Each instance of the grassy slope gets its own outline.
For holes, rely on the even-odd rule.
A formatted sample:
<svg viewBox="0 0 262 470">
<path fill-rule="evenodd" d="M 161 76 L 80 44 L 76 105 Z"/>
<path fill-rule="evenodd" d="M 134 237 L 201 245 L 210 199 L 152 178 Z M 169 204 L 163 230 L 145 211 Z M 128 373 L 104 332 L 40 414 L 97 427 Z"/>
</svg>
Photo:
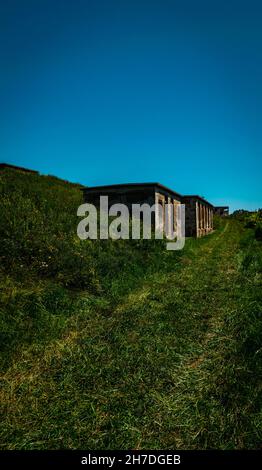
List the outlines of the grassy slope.
<svg viewBox="0 0 262 470">
<path fill-rule="evenodd" d="M 179 253 L 167 252 L 162 242 L 79 242 L 75 236 L 76 219 L 75 210 L 81 199 L 77 187 L 67 186 L 51 178 L 15 174 L 9 171 L 2 177 L 3 211 L 5 224 L 1 226 L 2 254 L 5 258 L 1 265 L 3 389 L 4 416 L 1 423 L 2 447 L 11 449 L 82 448 L 98 449 L 103 448 L 202 448 L 257 448 L 261 440 L 259 423 L 261 399 L 259 383 L 261 368 L 261 244 L 255 240 L 252 230 L 246 230 L 236 221 L 229 221 L 212 235 L 199 240 L 188 240 L 185 249 Z M 11 203 L 19 191 L 21 198 L 14 208 Z M 10 243 L 15 251 L 9 252 Z M 9 206 L 12 210 L 8 220 Z M 19 222 L 18 228 L 12 219 Z M 40 224 L 45 219 L 45 228 Z"/>
</svg>

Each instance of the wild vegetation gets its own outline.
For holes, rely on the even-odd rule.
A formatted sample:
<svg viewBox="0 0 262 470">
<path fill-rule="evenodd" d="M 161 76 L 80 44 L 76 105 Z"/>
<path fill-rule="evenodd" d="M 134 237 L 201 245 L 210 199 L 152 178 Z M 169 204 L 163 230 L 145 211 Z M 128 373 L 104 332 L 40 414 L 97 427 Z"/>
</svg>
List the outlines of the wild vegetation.
<svg viewBox="0 0 262 470">
<path fill-rule="evenodd" d="M 6 449 L 126 449 L 226 449 L 259 448 L 261 440 L 261 351 L 262 330 L 261 307 L 261 272 L 262 262 L 261 241 L 255 234 L 256 226 L 248 228 L 246 222 L 237 218 L 219 219 L 216 230 L 213 234 L 198 240 L 189 239 L 181 252 L 167 252 L 164 241 L 80 241 L 76 234 L 78 205 L 83 201 L 80 186 L 67 184 L 54 177 L 24 174 L 6 168 L 0 175 L 1 200 L 0 253 L 2 391 L 1 448 Z"/>
<path fill-rule="evenodd" d="M 257 210 L 259 211 L 251 212 L 253 211 L 239 210 L 235 211 L 232 215 L 232 219 L 233 218 L 240 221 L 244 224 L 245 228 L 253 228 L 255 231 L 255 237 L 256 239 L 261 241 L 262 239 L 262 209 Z"/>
</svg>

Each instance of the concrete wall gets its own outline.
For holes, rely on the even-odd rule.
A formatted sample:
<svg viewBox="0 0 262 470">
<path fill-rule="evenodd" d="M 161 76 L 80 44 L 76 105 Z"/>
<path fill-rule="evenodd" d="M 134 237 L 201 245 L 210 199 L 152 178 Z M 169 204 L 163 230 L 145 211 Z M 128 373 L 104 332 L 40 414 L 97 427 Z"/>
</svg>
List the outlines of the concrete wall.
<svg viewBox="0 0 262 470">
<path fill-rule="evenodd" d="M 187 237 L 193 236 L 197 236 L 197 221 L 198 217 L 197 210 L 196 201 L 192 198 L 187 198 L 182 201 L 185 205 L 185 233 Z"/>
<path fill-rule="evenodd" d="M 215 214 L 220 216 L 225 217 L 229 215 L 229 206 L 218 206 L 214 208 L 214 212 Z"/>
<path fill-rule="evenodd" d="M 153 205 L 155 200 L 153 188 L 140 188 L 136 190 L 134 189 L 119 189 L 111 190 L 105 189 L 97 191 L 84 190 L 84 201 L 92 204 L 99 208 L 100 204 L 100 196 L 108 196 L 108 200 L 109 208 L 114 204 L 119 203 L 126 204 L 131 210 L 132 204 L 140 204 L 147 203 Z"/>
<path fill-rule="evenodd" d="M 186 214 L 185 218 L 186 226 L 186 236 L 190 236 L 199 237 L 203 236 L 213 231 L 213 207 L 206 200 L 205 202 L 202 198 L 186 196 L 188 197 L 184 197 L 182 202 L 185 204 L 185 210 Z"/>
<path fill-rule="evenodd" d="M 177 205 L 181 204 L 181 200 L 176 197 L 171 193 L 165 193 L 156 189 L 155 196 L 155 204 L 159 204 L 163 207 L 161 218 L 158 212 L 156 212 L 156 218 L 155 222 L 156 229 L 163 227 L 163 229 L 169 233 L 177 230 L 177 211 L 176 209 Z M 169 204 L 168 211 L 167 226 L 165 226 L 165 216 L 166 204 Z"/>
<path fill-rule="evenodd" d="M 196 201 L 196 205 L 197 221 L 196 225 L 197 227 L 197 231 L 196 236 L 199 237 L 207 234 L 213 231 L 213 208 L 206 204 L 200 201 Z"/>
<path fill-rule="evenodd" d="M 186 236 L 200 237 L 213 231 L 213 219 L 214 207 L 204 199 L 198 196 L 181 196 L 171 190 L 158 184 L 146 185 L 141 184 L 136 186 L 130 185 L 112 186 L 108 188 L 104 187 L 98 188 L 84 188 L 84 201 L 91 203 L 98 207 L 100 202 L 100 196 L 105 195 L 109 195 L 109 207 L 116 203 L 122 203 L 128 206 L 131 214 L 132 204 L 141 204 L 146 203 L 151 206 L 155 204 L 161 204 L 163 208 L 161 216 L 158 212 L 152 218 L 152 222 L 157 229 L 163 227 L 164 232 L 176 230 L 177 225 L 176 214 L 176 206 L 182 203 L 185 204 L 185 226 Z M 172 206 L 168 213 L 168 226 L 165 228 L 165 207 L 167 203 Z"/>
<path fill-rule="evenodd" d="M 175 207 L 182 202 L 180 197 L 172 193 L 157 186 L 144 186 L 142 185 L 138 187 L 116 187 L 96 189 L 92 189 L 86 188 L 83 190 L 84 194 L 84 201 L 93 204 L 99 209 L 100 205 L 100 196 L 108 196 L 109 209 L 113 204 L 120 203 L 125 204 L 129 209 L 131 215 L 132 204 L 142 204 L 146 203 L 151 206 L 155 204 L 161 204 L 163 209 L 161 216 L 158 212 L 152 215 L 152 222 L 155 226 L 157 230 L 163 226 L 163 230 L 168 230 L 170 231 L 176 229 L 177 224 Z M 165 224 L 165 212 L 166 204 L 170 204 L 172 206 L 168 213 L 168 224 L 166 228 Z"/>
</svg>

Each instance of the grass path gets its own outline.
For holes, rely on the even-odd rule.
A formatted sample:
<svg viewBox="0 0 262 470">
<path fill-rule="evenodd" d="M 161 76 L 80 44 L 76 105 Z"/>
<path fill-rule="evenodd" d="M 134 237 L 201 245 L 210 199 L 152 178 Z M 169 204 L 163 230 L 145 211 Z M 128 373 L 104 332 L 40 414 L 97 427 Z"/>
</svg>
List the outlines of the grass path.
<svg viewBox="0 0 262 470">
<path fill-rule="evenodd" d="M 62 336 L 47 344 L 33 344 L 23 350 L 4 376 L 3 400 L 6 410 L 4 448 L 82 448 L 97 449 L 138 448 L 241 448 L 249 438 L 249 433 L 255 433 L 256 423 L 252 427 L 246 424 L 246 415 L 253 412 L 250 399 L 245 397 L 239 408 L 232 398 L 238 394 L 227 363 L 227 351 L 235 341 L 226 323 L 242 308 L 242 290 L 248 302 L 253 301 L 239 280 L 239 243 L 242 233 L 238 226 L 228 222 L 223 230 L 197 241 L 188 241 L 183 255 L 170 273 L 158 273 L 151 275 L 135 290 L 116 306 L 106 299 L 95 301 L 85 296 L 77 314 L 71 318 Z M 239 362 L 237 374 L 241 379 L 243 366 Z"/>
<path fill-rule="evenodd" d="M 229 299 L 228 295 L 237 272 L 235 253 L 239 239 L 227 222 L 221 232 L 214 234 L 201 245 L 190 249 L 187 256 L 182 259 L 182 268 L 179 274 L 175 272 L 163 277 L 158 276 L 130 295 L 128 299 L 122 306 L 118 306 L 117 312 L 137 309 L 146 311 L 150 309 L 154 316 L 158 309 L 163 316 L 168 314 L 168 318 L 172 323 L 172 313 L 177 320 L 178 338 L 184 347 L 182 353 L 178 352 L 176 364 L 170 364 L 169 374 L 172 384 L 169 390 L 163 389 L 153 392 L 154 402 L 154 408 L 158 410 L 159 419 L 157 423 L 158 427 L 157 438 L 155 438 L 156 430 L 152 429 L 148 431 L 146 441 L 150 447 L 156 446 L 160 439 L 165 446 L 171 446 L 183 447 L 184 440 L 188 440 L 188 432 L 192 433 L 195 424 L 195 433 L 192 437 L 192 448 L 194 448 L 194 439 L 202 433 L 205 439 L 207 416 L 203 417 L 198 409 L 204 391 L 204 385 L 208 386 L 209 378 L 215 365 L 215 361 L 220 359 L 216 357 L 217 344 L 229 339 L 221 336 L 221 327 L 226 311 L 232 309 L 232 303 L 226 303 Z M 152 310 L 151 298 L 158 302 L 158 306 Z M 145 443 L 142 438 L 135 447 L 145 447 Z M 181 318 L 177 318 L 179 310 Z"/>
</svg>

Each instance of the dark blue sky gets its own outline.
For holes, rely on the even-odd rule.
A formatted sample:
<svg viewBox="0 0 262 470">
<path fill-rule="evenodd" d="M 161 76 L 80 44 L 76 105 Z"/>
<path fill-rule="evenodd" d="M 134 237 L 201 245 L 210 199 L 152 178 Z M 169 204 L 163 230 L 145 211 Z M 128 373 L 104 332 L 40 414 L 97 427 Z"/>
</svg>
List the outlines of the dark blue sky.
<svg viewBox="0 0 262 470">
<path fill-rule="evenodd" d="M 255 209 L 262 206 L 261 189 L 262 147 L 262 1 L 222 0 L 218 1 L 188 0 L 105 0 L 9 0 L 1 2 L 0 11 L 0 119 L 1 131 L 0 138 L 1 160 L 90 185 L 146 181 L 158 181 L 182 193 L 198 193 L 216 204 L 230 204 L 231 209 L 240 208 Z"/>
</svg>

